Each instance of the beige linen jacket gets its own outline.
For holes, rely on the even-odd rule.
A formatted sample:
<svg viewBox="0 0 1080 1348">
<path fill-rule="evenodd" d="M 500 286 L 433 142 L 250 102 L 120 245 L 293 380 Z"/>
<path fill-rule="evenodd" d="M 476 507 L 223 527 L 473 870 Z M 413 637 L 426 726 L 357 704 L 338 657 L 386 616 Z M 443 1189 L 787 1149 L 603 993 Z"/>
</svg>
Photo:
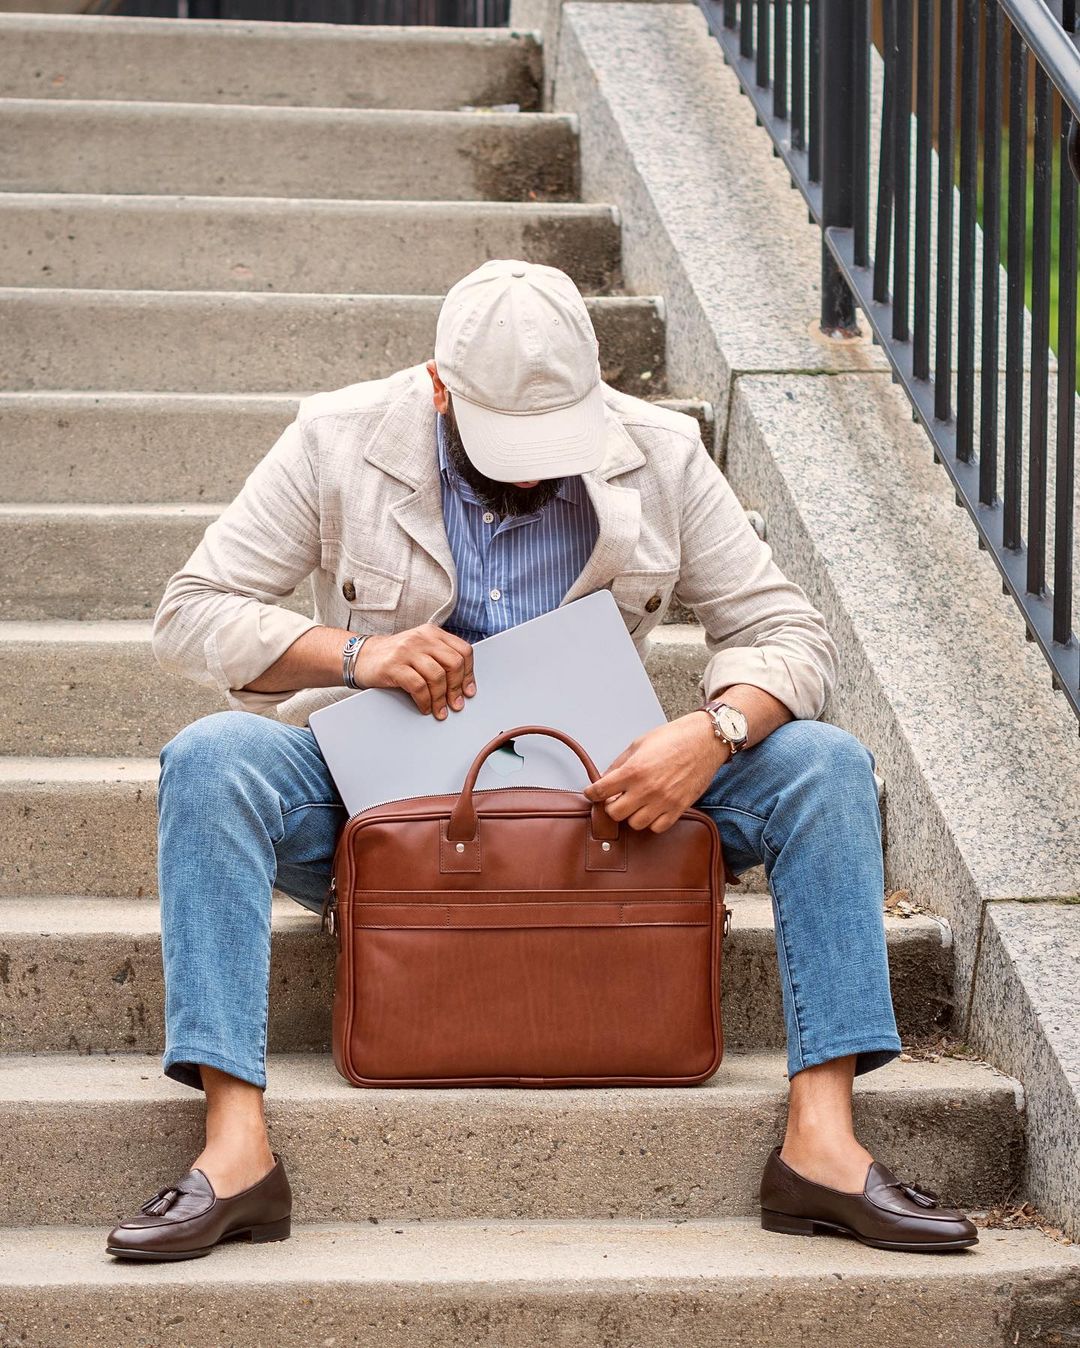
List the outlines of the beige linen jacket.
<svg viewBox="0 0 1080 1348">
<path fill-rule="evenodd" d="M 389 376 L 306 397 L 289 425 L 166 587 L 153 621 L 152 648 L 160 667 L 218 687 L 229 705 L 304 726 L 311 711 L 353 693 L 345 685 L 266 693 L 242 691 L 308 629 L 320 624 L 359 632 L 390 633 L 449 618 L 457 599 L 457 574 L 443 522 L 432 383 L 423 363 Z M 821 616 L 798 585 L 786 578 L 749 522 L 726 478 L 706 451 L 695 419 L 604 386 L 607 454 L 599 468 L 582 475 L 600 527 L 594 550 L 562 604 L 604 587 L 610 588 L 643 661 L 653 632 L 673 598 L 689 607 L 701 621 L 710 658 L 698 687 L 703 696 L 744 681 L 769 691 L 801 719 L 820 716 L 836 677 L 837 650 Z M 281 605 L 307 576 L 313 576 L 314 617 Z"/>
</svg>

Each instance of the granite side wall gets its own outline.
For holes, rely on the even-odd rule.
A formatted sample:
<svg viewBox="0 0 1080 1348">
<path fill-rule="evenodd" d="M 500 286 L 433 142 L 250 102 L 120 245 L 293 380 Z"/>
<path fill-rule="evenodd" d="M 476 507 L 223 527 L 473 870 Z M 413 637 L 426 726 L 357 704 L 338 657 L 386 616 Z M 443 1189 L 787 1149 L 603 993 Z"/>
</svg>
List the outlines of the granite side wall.
<svg viewBox="0 0 1080 1348">
<path fill-rule="evenodd" d="M 817 333 L 821 240 L 694 5 L 583 2 L 554 5 L 561 21 L 555 50 L 546 38 L 555 109 L 581 116 L 584 200 L 616 204 L 623 220 L 623 274 L 630 293 L 663 295 L 667 309 L 667 375 L 673 393 L 711 400 L 718 415 L 717 458 L 747 508 L 762 512 L 776 559 L 822 609 L 841 650 L 842 676 L 823 718 L 845 726 L 872 747 L 887 788 L 889 837 L 887 881 L 951 922 L 955 937 L 957 1003 L 953 1029 L 1023 1081 L 1030 1103 L 1029 1193 L 1045 1210 L 1079 1231 L 1080 1076 L 1074 1071 L 1077 1017 L 1044 1013 L 1069 1004 L 1066 983 L 1080 958 L 1080 908 L 1063 901 L 1080 892 L 1080 761 L 1075 720 L 1052 684 L 967 517 L 871 341 L 829 343 Z M 1052 907 L 1058 963 L 1027 958 Z"/>
</svg>

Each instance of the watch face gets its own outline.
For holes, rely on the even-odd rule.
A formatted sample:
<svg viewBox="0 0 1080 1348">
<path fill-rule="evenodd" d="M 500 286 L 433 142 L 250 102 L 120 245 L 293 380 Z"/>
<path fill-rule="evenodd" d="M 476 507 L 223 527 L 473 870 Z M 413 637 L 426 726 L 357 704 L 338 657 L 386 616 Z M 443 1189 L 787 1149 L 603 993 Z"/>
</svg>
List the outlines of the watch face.
<svg viewBox="0 0 1080 1348">
<path fill-rule="evenodd" d="M 747 731 L 747 722 L 744 713 L 734 707 L 725 704 L 717 708 L 717 715 L 722 731 L 732 739 L 737 741 L 746 737 Z"/>
</svg>

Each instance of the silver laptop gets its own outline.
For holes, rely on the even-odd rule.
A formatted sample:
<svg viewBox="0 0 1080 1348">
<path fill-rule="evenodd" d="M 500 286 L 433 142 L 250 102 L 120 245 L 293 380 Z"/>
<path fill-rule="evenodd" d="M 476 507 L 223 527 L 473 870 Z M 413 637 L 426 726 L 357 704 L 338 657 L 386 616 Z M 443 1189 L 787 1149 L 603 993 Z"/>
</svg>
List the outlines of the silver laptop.
<svg viewBox="0 0 1080 1348">
<path fill-rule="evenodd" d="M 458 792 L 478 751 L 499 733 L 522 724 L 550 725 L 578 740 L 601 773 L 638 735 L 667 721 L 610 590 L 600 590 L 479 642 L 473 644 L 476 693 L 459 712 L 450 708 L 443 721 L 420 711 L 409 694 L 399 689 L 365 689 L 311 713 L 308 722 L 350 816 L 379 803 L 408 797 Z M 570 748 L 549 736 L 525 735 L 489 756 L 479 772 L 477 789 L 528 784 L 582 790 L 588 781 L 584 766 Z"/>
</svg>

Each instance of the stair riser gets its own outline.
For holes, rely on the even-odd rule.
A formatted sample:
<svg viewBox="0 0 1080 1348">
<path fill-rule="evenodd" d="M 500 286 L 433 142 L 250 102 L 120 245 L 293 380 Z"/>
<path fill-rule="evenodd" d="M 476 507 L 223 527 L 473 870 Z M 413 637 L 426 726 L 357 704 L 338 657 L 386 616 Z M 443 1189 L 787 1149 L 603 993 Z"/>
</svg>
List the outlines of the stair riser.
<svg viewBox="0 0 1080 1348">
<path fill-rule="evenodd" d="M 215 689 L 163 670 L 154 659 L 148 640 L 88 642 L 69 647 L 60 643 L 0 642 L 0 677 L 5 687 L 4 751 L 11 754 L 157 756 L 162 746 L 187 724 L 226 707 L 225 700 Z"/>
<path fill-rule="evenodd" d="M 96 24 L 20 16 L 0 23 L 0 97 L 151 100 L 206 103 L 390 108 L 423 106 L 438 109 L 518 103 L 524 111 L 537 106 L 543 52 L 533 36 L 515 33 L 395 32 L 389 34 L 340 27 L 300 28 L 292 24 L 250 25 L 109 18 Z"/>
<path fill-rule="evenodd" d="M 612 211 L 603 207 L 571 207 L 561 213 L 550 207 L 446 204 L 273 201 L 241 204 L 222 199 L 85 197 L 16 194 L 0 199 L 0 285 L 355 294 L 364 293 L 443 294 L 460 278 L 491 257 L 514 257 L 558 267 L 572 276 L 582 293 L 605 294 L 617 287 L 619 232 Z"/>
<path fill-rule="evenodd" d="M 243 396 L 127 394 L 32 394 L 0 392 L 0 441 L 5 447 L 5 498 L 6 502 L 107 503 L 230 501 L 248 474 L 296 413 L 297 399 L 286 395 Z M 697 417 L 707 446 L 711 446 L 713 427 L 706 404 L 677 402 L 670 404 Z"/>
<path fill-rule="evenodd" d="M 19 785 L 0 791 L 0 896 L 27 896 L 36 894 L 145 895 L 157 893 L 156 858 L 156 784 L 121 782 L 113 784 Z"/>
<path fill-rule="evenodd" d="M 5 754 L 156 756 L 164 743 L 193 721 L 225 707 L 225 701 L 216 689 L 161 669 L 154 659 L 145 627 L 141 639 L 66 642 L 44 639 L 30 633 L 25 641 L 0 640 L 0 686 L 5 687 L 5 722 L 0 742 Z M 696 684 L 708 656 L 703 641 L 692 647 L 668 646 L 659 636 L 647 666 L 669 720 L 689 712 L 698 701 Z M 138 549 L 126 555 L 137 560 Z M 50 633 L 67 630 L 66 624 Z"/>
<path fill-rule="evenodd" d="M 267 1118 L 273 1147 L 287 1158 L 296 1222 L 472 1218 L 743 1216 L 757 1211 L 761 1166 L 783 1132 L 787 1088 L 727 1092 L 719 1088 L 618 1096 L 618 1107 L 577 1108 L 557 1103 L 558 1092 L 524 1092 L 491 1108 L 473 1092 L 375 1091 L 297 1099 L 276 1096 L 271 1068 L 267 1092 Z M 0 1202 L 0 1222 L 11 1224 L 111 1222 L 130 1211 L 134 1195 L 153 1193 L 165 1177 L 181 1174 L 199 1150 L 205 1111 L 204 1094 L 193 1089 L 182 1099 L 0 1103 L 0 1155 L 6 1179 Z M 920 1091 L 903 1100 L 886 1091 L 858 1097 L 855 1124 L 864 1143 L 902 1174 L 919 1177 L 950 1201 L 974 1205 L 1000 1202 L 1016 1179 L 1021 1122 L 1010 1085 L 949 1100 L 948 1093 Z M 311 1070 L 336 1076 L 330 1058 L 321 1057 Z M 156 1077 L 160 1061 L 148 1057 L 145 1074 Z"/>
<path fill-rule="evenodd" d="M 29 897 L 42 894 L 140 897 L 157 893 L 156 850 L 156 789 L 153 783 L 111 782 L 102 784 L 23 783 L 0 790 L 0 897 Z"/>
<path fill-rule="evenodd" d="M 164 1045 L 164 993 L 159 935 L 80 935 L 0 934 L 5 979 L 0 986 L 0 1039 L 8 1052 L 160 1053 Z M 267 1048 L 270 1053 L 329 1050 L 334 944 L 311 915 L 309 930 L 274 930 Z M 728 1052 L 783 1048 L 785 1040 L 774 934 L 770 926 L 735 927 L 726 940 L 723 959 L 723 1010 L 725 1045 Z M 889 924 L 889 953 L 893 999 L 904 1041 L 935 1031 L 949 1010 L 949 953 L 925 926 L 912 931 Z M 302 907 L 289 900 L 303 926 L 309 925 Z"/>
<path fill-rule="evenodd" d="M 295 415 L 297 398 L 285 395 L 258 397 L 217 397 L 206 395 L 104 394 L 34 394 L 0 393 L 0 441 L 5 447 L 5 498 L 8 502 L 101 503 L 142 503 L 232 500 L 253 467 L 268 451 Z"/>
<path fill-rule="evenodd" d="M 9 100 L 0 103 L 5 136 L 0 145 L 0 190 L 32 192 L 151 193 L 383 200 L 566 201 L 578 198 L 578 149 L 574 120 L 562 115 L 377 112 L 173 104 Z"/>
<path fill-rule="evenodd" d="M 0 373 L 5 389 L 161 390 L 183 392 L 276 392 L 284 388 L 327 389 L 387 375 L 431 357 L 441 298 L 410 296 L 288 296 L 175 293 L 5 289 L 0 294 L 0 328 L 6 331 L 9 355 Z M 627 393 L 642 395 L 663 390 L 664 328 L 656 302 L 622 297 L 593 299 L 588 306 L 600 347 L 603 377 Z"/>
<path fill-rule="evenodd" d="M 103 515 L 0 515 L 0 614 L 6 619 L 88 619 L 103 618 L 152 619 L 169 577 L 184 564 L 216 513 L 178 513 L 146 516 Z M 283 602 L 286 608 L 310 611 L 310 587 L 306 585 Z"/>
<path fill-rule="evenodd" d="M 893 1277 L 818 1272 L 792 1283 L 770 1271 L 713 1280 L 694 1273 L 665 1282 L 644 1272 L 623 1287 L 611 1287 L 602 1278 L 496 1282 L 497 1271 L 471 1281 L 400 1285 L 395 1279 L 351 1284 L 314 1273 L 281 1286 L 261 1281 L 255 1297 L 248 1282 L 200 1293 L 196 1312 L 190 1287 L 179 1281 L 109 1283 L 5 1289 L 12 1342 L 63 1348 L 114 1348 L 117 1321 L 136 1324 L 150 1343 L 167 1343 L 182 1325 L 184 1348 L 220 1348 L 221 1343 L 273 1343 L 276 1348 L 311 1348 L 312 1342 L 375 1345 L 379 1348 L 469 1348 L 486 1341 L 507 1348 L 581 1344 L 644 1348 L 677 1343 L 682 1348 L 716 1348 L 718 1342 L 750 1348 L 819 1343 L 835 1348 L 926 1348 L 929 1334 L 950 1348 L 987 1348 L 1008 1343 L 1065 1342 L 1075 1333 L 1076 1275 L 1051 1268 L 1015 1277 L 981 1272 L 978 1257 L 950 1262 L 949 1277 L 917 1278 L 909 1268 Z M 776 1236 L 792 1248 L 790 1258 L 797 1258 L 798 1238 Z"/>
</svg>

